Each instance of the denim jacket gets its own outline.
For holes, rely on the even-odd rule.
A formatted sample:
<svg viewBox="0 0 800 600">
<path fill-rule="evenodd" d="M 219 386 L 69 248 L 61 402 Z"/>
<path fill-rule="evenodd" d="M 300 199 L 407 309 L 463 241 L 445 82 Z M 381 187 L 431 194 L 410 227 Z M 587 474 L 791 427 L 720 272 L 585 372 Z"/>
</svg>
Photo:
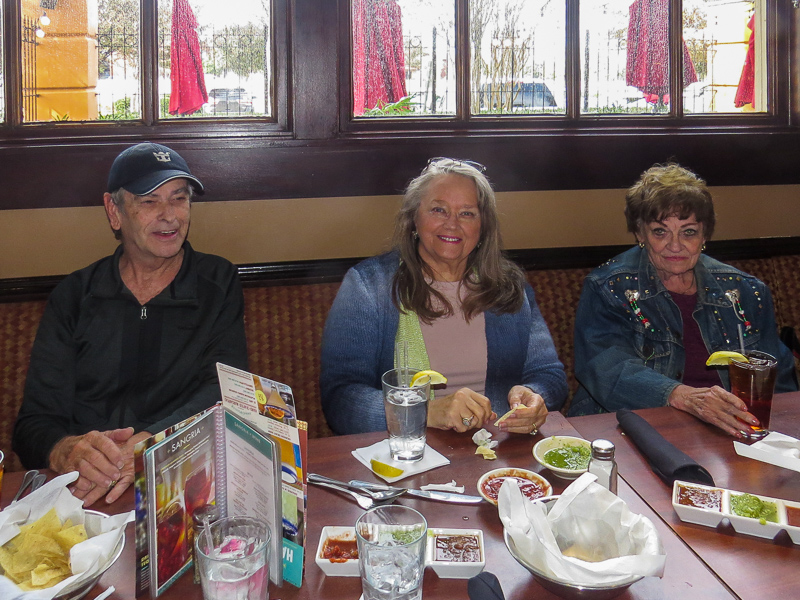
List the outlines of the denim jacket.
<svg viewBox="0 0 800 600">
<path fill-rule="evenodd" d="M 569 411 L 570 416 L 617 410 L 664 406 L 674 388 L 681 383 L 684 370 L 685 354 L 682 339 L 683 324 L 680 312 L 650 261 L 645 250 L 635 247 L 603 264 L 586 277 L 577 312 L 575 326 L 575 373 L 580 385 Z M 693 314 L 709 353 L 721 350 L 739 350 L 738 325 L 742 325 L 746 349 L 759 349 L 778 358 L 777 392 L 795 391 L 797 387 L 792 356 L 778 338 L 771 295 L 765 284 L 756 278 L 702 254 L 695 267 L 698 302 Z M 721 386 L 730 389 L 727 368 L 719 368 Z"/>
</svg>

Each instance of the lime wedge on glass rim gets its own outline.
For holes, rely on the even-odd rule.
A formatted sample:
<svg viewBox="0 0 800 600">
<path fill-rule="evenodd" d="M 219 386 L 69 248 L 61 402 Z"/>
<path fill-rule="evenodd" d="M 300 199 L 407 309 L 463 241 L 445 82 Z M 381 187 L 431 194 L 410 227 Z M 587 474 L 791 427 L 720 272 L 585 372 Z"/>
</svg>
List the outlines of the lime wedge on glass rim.
<svg viewBox="0 0 800 600">
<path fill-rule="evenodd" d="M 417 381 L 426 376 L 430 377 L 430 385 L 446 384 L 448 379 L 440 373 L 436 371 L 432 370 L 423 370 L 416 373 L 412 378 L 410 383 L 410 387 L 414 387 Z"/>
<path fill-rule="evenodd" d="M 741 353 L 730 351 L 717 351 L 710 355 L 706 363 L 707 366 L 727 366 L 733 360 L 746 363 L 750 361 Z"/>
</svg>

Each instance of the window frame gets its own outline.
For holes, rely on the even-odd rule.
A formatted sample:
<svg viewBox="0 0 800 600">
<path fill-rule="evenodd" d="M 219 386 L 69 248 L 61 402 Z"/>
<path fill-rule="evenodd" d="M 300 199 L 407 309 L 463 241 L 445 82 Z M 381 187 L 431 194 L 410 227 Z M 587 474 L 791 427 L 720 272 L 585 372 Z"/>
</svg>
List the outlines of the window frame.
<svg viewBox="0 0 800 600">
<path fill-rule="evenodd" d="M 271 68 L 273 73 L 272 102 L 274 113 L 272 117 L 206 117 L 190 119 L 163 119 L 159 118 L 158 75 L 158 40 L 157 0 L 140 0 L 140 88 L 142 96 L 142 118 L 137 120 L 56 122 L 48 121 L 24 122 L 22 118 L 21 0 L 0 0 L 3 4 L 3 45 L 6 58 L 4 70 L 6 94 L 4 99 L 6 120 L 0 124 L 0 145 L 4 139 L 33 143 L 50 141 L 54 139 L 77 141 L 81 140 L 114 139 L 143 136 L 154 139 L 178 136 L 185 138 L 286 136 L 291 135 L 289 113 L 289 61 L 288 44 L 291 12 L 288 7 L 289 0 L 271 0 L 270 26 L 272 39 Z"/>
<path fill-rule="evenodd" d="M 482 162 L 497 192 L 626 188 L 651 164 L 673 159 L 702 175 L 712 186 L 800 184 L 800 70 L 788 66 L 800 64 L 800 11 L 791 7 L 792 0 L 766 0 L 771 17 L 769 35 L 777 37 L 771 57 L 772 113 L 760 115 L 716 115 L 677 120 L 668 116 L 555 118 L 467 119 L 460 123 L 438 117 L 422 120 L 382 119 L 354 121 L 351 116 L 349 0 L 273 0 L 276 123 L 251 118 L 171 120 L 157 122 L 19 123 L 20 109 L 11 105 L 11 98 L 19 98 L 18 77 L 5 68 L 7 111 L 16 111 L 14 119 L 0 125 L 0 179 L 10 193 L 0 194 L 0 216 L 3 210 L 95 206 L 101 203 L 107 172 L 115 156 L 128 145 L 147 140 L 164 143 L 181 152 L 209 190 L 202 200 L 213 202 L 395 195 L 401 192 L 432 156 L 453 156 Z M 5 64 L 20 69 L 18 0 L 0 0 L 3 4 Z M 576 0 L 568 0 L 567 6 L 576 11 Z"/>
<path fill-rule="evenodd" d="M 789 41 L 792 16 L 790 2 L 782 0 L 763 0 L 767 27 L 766 57 L 769 107 L 764 113 L 719 113 L 684 114 L 683 101 L 670 103 L 670 113 L 659 115 L 580 114 L 581 77 L 580 54 L 580 0 L 565 0 L 566 24 L 566 52 L 567 107 L 564 115 L 539 114 L 513 115 L 473 115 L 469 113 L 469 49 L 465 42 L 458 46 L 458 40 L 469 40 L 468 0 L 444 0 L 456 2 L 456 85 L 458 97 L 456 115 L 408 117 L 352 117 L 352 47 L 350 27 L 342 27 L 340 31 L 340 118 L 343 134 L 393 135 L 452 132 L 496 133 L 527 132 L 578 132 L 675 131 L 695 131 L 727 129 L 732 130 L 755 127 L 780 128 L 791 124 L 788 77 L 779 81 L 778 73 L 789 72 Z M 670 12 L 670 38 L 682 39 L 682 0 L 670 0 L 673 8 Z M 674 98 L 683 98 L 683 83 L 680 69 L 671 68 L 670 77 Z M 351 20 L 351 1 L 343 0 L 340 4 L 339 22 L 350 24 Z M 682 46 L 673 43 L 670 48 L 671 65 L 682 64 Z"/>
</svg>

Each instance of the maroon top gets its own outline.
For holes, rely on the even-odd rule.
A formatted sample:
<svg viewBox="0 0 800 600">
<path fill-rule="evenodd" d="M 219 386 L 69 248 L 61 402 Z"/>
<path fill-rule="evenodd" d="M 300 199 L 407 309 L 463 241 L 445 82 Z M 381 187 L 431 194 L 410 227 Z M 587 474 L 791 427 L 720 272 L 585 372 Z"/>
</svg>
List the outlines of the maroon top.
<svg viewBox="0 0 800 600">
<path fill-rule="evenodd" d="M 672 298 L 680 310 L 683 323 L 683 344 L 685 352 L 685 363 L 682 383 L 691 387 L 704 388 L 722 384 L 716 368 L 705 366 L 709 354 L 698 325 L 693 316 L 693 312 L 697 304 L 697 294 L 684 295 L 672 293 Z"/>
</svg>

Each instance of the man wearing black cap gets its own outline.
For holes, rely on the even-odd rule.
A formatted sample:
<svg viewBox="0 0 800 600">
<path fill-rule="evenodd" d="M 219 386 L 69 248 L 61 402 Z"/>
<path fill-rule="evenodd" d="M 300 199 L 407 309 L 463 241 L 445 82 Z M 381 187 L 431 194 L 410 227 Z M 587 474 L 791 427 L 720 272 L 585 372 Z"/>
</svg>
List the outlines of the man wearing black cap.
<svg viewBox="0 0 800 600">
<path fill-rule="evenodd" d="M 120 245 L 114 254 L 66 277 L 51 294 L 34 343 L 22 406 L 15 426 L 13 446 L 26 468 L 49 467 L 60 473 L 77 470 L 81 474 L 71 491 L 88 506 L 103 496 L 111 503 L 133 482 L 133 448 L 136 443 L 214 404 L 220 397 L 215 362 L 247 369 L 242 292 L 236 268 L 224 258 L 195 252 L 186 240 L 190 223 L 191 197 L 205 190 L 176 151 L 158 144 L 142 143 L 125 150 L 113 162 L 104 199 L 107 218 Z"/>
</svg>

